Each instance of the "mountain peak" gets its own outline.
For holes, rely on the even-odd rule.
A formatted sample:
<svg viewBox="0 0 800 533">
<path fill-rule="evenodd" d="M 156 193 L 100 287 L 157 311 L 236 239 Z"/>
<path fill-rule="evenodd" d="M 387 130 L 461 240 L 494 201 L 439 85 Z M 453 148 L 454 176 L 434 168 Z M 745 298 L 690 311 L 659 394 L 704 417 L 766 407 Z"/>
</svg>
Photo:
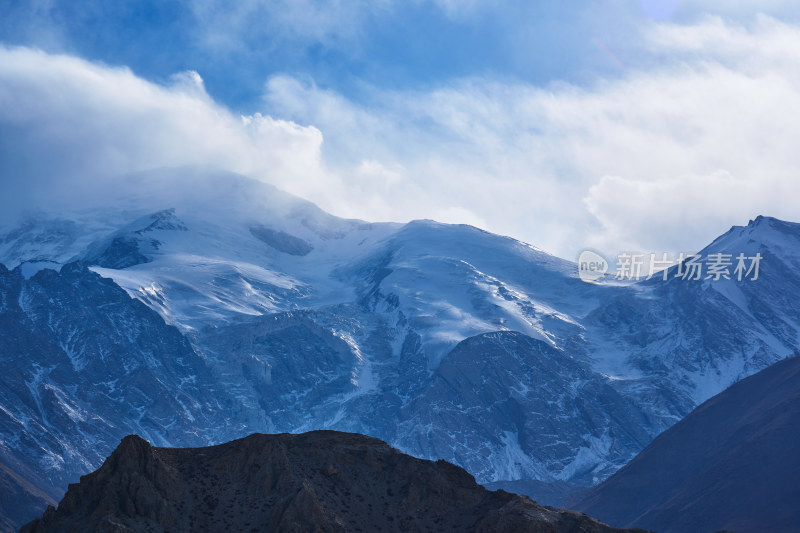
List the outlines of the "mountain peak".
<svg viewBox="0 0 800 533">
<path fill-rule="evenodd" d="M 169 208 L 152 214 L 145 219 L 150 223 L 144 227 L 135 231 L 135 233 L 140 234 L 157 230 L 188 231 L 188 229 L 180 219 L 175 215 L 176 209 L 174 208 Z"/>
<path fill-rule="evenodd" d="M 753 230 L 761 228 L 768 228 L 782 232 L 793 231 L 795 232 L 800 231 L 800 224 L 791 222 L 788 222 L 774 217 L 759 215 L 754 219 L 749 221 L 747 228 Z"/>
<path fill-rule="evenodd" d="M 149 452 L 151 446 L 149 442 L 137 435 L 133 434 L 124 437 L 112 455 L 121 456 L 140 455 L 140 454 Z"/>
<path fill-rule="evenodd" d="M 774 217 L 759 215 L 754 219 L 750 220 L 746 226 L 733 226 L 725 233 L 720 236 L 702 250 L 701 254 L 723 252 L 735 254 L 742 253 L 754 253 L 764 248 L 770 248 L 774 246 L 785 249 L 788 245 L 793 248 L 800 246 L 800 223 L 787 222 Z"/>
</svg>

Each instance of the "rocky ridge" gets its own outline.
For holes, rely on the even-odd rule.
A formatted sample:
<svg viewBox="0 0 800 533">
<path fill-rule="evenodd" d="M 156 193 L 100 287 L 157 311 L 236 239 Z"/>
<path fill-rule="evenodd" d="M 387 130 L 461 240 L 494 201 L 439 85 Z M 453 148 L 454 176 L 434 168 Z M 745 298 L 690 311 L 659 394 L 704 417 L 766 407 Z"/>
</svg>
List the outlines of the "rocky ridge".
<svg viewBox="0 0 800 533">
<path fill-rule="evenodd" d="M 417 459 L 397 451 L 380 440 L 356 434 L 328 431 L 316 431 L 303 434 L 255 435 L 220 445 L 202 448 L 156 448 L 137 436 L 127 436 L 100 468 L 71 486 L 57 509 L 50 507 L 42 517 L 22 528 L 21 533 L 38 533 L 62 531 L 152 532 L 227 531 L 337 532 L 352 531 L 384 531 L 565 532 L 600 533 L 619 531 L 582 514 L 539 506 L 526 497 L 482 488 L 465 470 L 446 462 Z"/>
</svg>

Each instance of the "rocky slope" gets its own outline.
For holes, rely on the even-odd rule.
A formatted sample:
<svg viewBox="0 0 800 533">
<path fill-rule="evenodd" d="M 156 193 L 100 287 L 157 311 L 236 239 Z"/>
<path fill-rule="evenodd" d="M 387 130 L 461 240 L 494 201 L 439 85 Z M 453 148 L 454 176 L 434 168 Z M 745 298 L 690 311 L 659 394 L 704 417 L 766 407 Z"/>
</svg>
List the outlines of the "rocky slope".
<svg viewBox="0 0 800 533">
<path fill-rule="evenodd" d="M 156 443 L 180 442 L 201 445 L 215 434 L 228 436 L 240 426 L 228 422 L 229 395 L 215 386 L 208 365 L 196 354 L 183 335 L 140 301 L 132 299 L 112 281 L 102 278 L 79 263 L 70 263 L 57 270 L 43 269 L 27 277 L 20 267 L 10 271 L 0 264 L 0 356 L 4 370 L 0 375 L 0 513 L 7 526 L 18 526 L 40 512 L 44 502 L 58 500 L 67 484 L 99 464 L 120 438 L 134 429 Z M 205 428 L 203 437 L 197 434 L 197 427 Z"/>
<path fill-rule="evenodd" d="M 377 440 L 360 435 L 328 431 L 319 431 L 296 435 L 255 435 L 214 447 L 179 449 L 153 447 L 137 436 L 127 436 L 98 471 L 82 477 L 80 483 L 72 485 L 56 510 L 50 507 L 43 517 L 22 528 L 21 533 L 73 531 L 141 532 L 246 531 L 316 532 L 377 531 L 571 532 L 596 533 L 618 531 L 581 514 L 541 507 L 525 497 L 499 491 L 490 492 L 475 483 L 474 478 L 460 468 L 443 461 L 434 462 L 412 458 Z"/>
<path fill-rule="evenodd" d="M 800 357 L 793 356 L 739 382 L 706 402 L 657 438 L 626 466 L 602 484 L 589 490 L 568 504 L 616 525 L 651 528 L 664 533 L 706 533 L 723 529 L 744 533 L 783 533 L 800 530 L 800 456 L 797 445 L 800 439 Z"/>
</svg>

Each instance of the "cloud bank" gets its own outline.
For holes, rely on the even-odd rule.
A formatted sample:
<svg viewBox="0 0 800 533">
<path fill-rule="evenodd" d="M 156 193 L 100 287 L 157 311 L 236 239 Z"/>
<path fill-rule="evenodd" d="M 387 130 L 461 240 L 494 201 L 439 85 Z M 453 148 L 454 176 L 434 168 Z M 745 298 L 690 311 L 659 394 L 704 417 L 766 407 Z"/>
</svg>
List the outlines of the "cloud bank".
<svg viewBox="0 0 800 533">
<path fill-rule="evenodd" d="M 100 202 L 103 198 L 78 198 L 69 191 L 91 189 L 85 185 L 107 183 L 122 175 L 154 168 L 187 165 L 208 165 L 253 176 L 303 194 L 303 184 L 316 180 L 336 186 L 333 179 L 325 174 L 320 158 L 321 134 L 319 130 L 257 114 L 245 117 L 236 115 L 209 99 L 198 73 L 186 72 L 175 75 L 168 86 L 159 86 L 141 79 L 125 68 L 114 68 L 63 55 L 51 55 L 33 49 L 0 47 L 0 158 L 3 162 L 1 187 L 4 212 L 18 206 L 45 207 L 51 202 Z"/>
<path fill-rule="evenodd" d="M 761 16 L 745 28 L 713 17 L 695 25 L 653 24 L 642 42 L 659 61 L 657 67 L 639 68 L 619 78 L 584 87 L 556 83 L 546 88 L 472 78 L 424 93 L 389 93 L 384 91 L 368 100 L 374 105 L 358 105 L 335 94 L 292 79 L 274 77 L 268 85 L 267 102 L 278 114 L 318 126 L 325 136 L 324 155 L 329 162 L 371 161 L 372 182 L 394 199 L 396 217 L 423 203 L 451 199 L 492 230 L 518 236 L 569 258 L 582 246 L 592 246 L 611 253 L 621 250 L 689 251 L 698 249 L 732 225 L 741 224 L 760 213 L 798 220 L 800 211 L 793 199 L 800 191 L 800 154 L 791 147 L 800 126 L 800 63 L 794 56 L 800 48 L 800 28 Z M 408 190 L 425 190 L 405 207 L 401 204 Z"/>
<path fill-rule="evenodd" d="M 209 165 L 249 175 L 308 199 L 335 214 L 377 220 L 424 218 L 470 223 L 513 236 L 572 259 L 586 245 L 614 254 L 619 250 L 688 251 L 700 248 L 725 229 L 762 213 L 800 221 L 800 208 L 794 199 L 800 194 L 800 152 L 794 146 L 800 127 L 800 27 L 762 16 L 743 26 L 714 17 L 689 25 L 651 23 L 639 43 L 652 62 L 640 61 L 621 76 L 582 86 L 555 83 L 545 87 L 487 78 L 457 79 L 426 90 L 392 90 L 366 87 L 358 102 L 316 85 L 309 79 L 275 74 L 265 84 L 262 114 L 242 116 L 211 100 L 197 73 L 185 72 L 160 85 L 142 79 L 129 70 L 24 48 L 0 47 L 0 190 L 3 211 L 62 199 L 87 184 L 105 182 L 120 174 L 164 166 Z"/>
</svg>

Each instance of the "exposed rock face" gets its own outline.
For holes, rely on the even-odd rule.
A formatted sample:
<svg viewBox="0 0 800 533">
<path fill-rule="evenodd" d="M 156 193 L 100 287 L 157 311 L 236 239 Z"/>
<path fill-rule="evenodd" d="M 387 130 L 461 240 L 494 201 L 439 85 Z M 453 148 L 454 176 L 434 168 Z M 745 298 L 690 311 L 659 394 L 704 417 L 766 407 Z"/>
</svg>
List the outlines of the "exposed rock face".
<svg viewBox="0 0 800 533">
<path fill-rule="evenodd" d="M 167 209 L 138 219 L 119 230 L 106 239 L 99 241 L 90 246 L 85 259 L 92 264 L 111 269 L 122 269 L 141 264 L 151 262 L 150 255 L 160 247 L 161 243 L 152 237 L 153 232 L 185 232 L 189 230 L 175 215 L 175 209 Z"/>
<path fill-rule="evenodd" d="M 592 372 L 588 366 L 546 342 L 515 332 L 493 332 L 472 337 L 461 342 L 445 356 L 427 386 L 407 408 L 408 414 L 399 423 L 397 441 L 403 449 L 421 448 L 425 457 L 437 457 L 481 455 L 487 468 L 472 470 L 476 477 L 486 479 L 494 472 L 502 479 L 520 478 L 523 472 L 537 470 L 542 479 L 547 479 L 547 470 L 561 472 L 565 478 L 591 479 L 597 467 L 593 460 L 583 460 L 581 453 L 568 448 L 589 439 L 586 435 L 597 435 L 596 446 L 603 447 L 607 458 L 621 465 L 626 462 L 626 450 L 632 447 L 643 447 L 651 440 L 642 428 L 646 423 L 643 416 L 602 377 Z M 515 449 L 509 443 L 519 443 L 515 453 L 496 453 L 498 449 Z M 435 427 L 436 431 L 421 436 L 425 427 Z M 530 461 L 528 456 L 535 456 L 541 463 Z"/>
<path fill-rule="evenodd" d="M 50 507 L 43 517 L 22 528 L 22 533 L 68 531 L 173 531 L 308 531 L 327 532 L 350 531 L 605 532 L 618 531 L 579 513 L 541 507 L 527 498 L 500 491 L 490 492 L 476 484 L 473 477 L 462 469 L 444 461 L 433 462 L 407 456 L 376 439 L 356 434 L 317 430 L 306 434 L 254 435 L 222 445 L 204 448 L 155 448 L 137 436 L 127 436 L 100 469 L 71 486 L 56 511 Z"/>
<path fill-rule="evenodd" d="M 653 528 L 662 533 L 704 533 L 728 529 L 739 533 L 771 533 L 797 531 L 800 526 L 800 454 L 798 450 L 800 435 L 800 357 L 793 357 L 780 362 L 734 385 L 706 402 L 660 436 L 626 466 L 600 486 L 590 489 L 570 504 L 615 525 Z"/>
<path fill-rule="evenodd" d="M 284 232 L 276 230 L 259 225 L 249 228 L 252 235 L 264 243 L 281 252 L 292 255 L 299 256 L 304 256 L 311 252 L 314 248 L 308 242 Z"/>
<path fill-rule="evenodd" d="M 48 503 L 60 500 L 67 483 L 96 468 L 121 438 L 134 430 L 160 446 L 175 442 L 191 446 L 206 445 L 210 439 L 229 440 L 231 433 L 225 422 L 230 403 L 224 390 L 215 389 L 207 366 L 177 329 L 166 324 L 155 312 L 130 297 L 112 281 L 98 276 L 79 263 L 70 263 L 57 271 L 45 268 L 26 280 L 19 267 L 11 272 L 0 264 L 0 419 L 0 532 L 9 530 L 39 516 Z"/>
</svg>

